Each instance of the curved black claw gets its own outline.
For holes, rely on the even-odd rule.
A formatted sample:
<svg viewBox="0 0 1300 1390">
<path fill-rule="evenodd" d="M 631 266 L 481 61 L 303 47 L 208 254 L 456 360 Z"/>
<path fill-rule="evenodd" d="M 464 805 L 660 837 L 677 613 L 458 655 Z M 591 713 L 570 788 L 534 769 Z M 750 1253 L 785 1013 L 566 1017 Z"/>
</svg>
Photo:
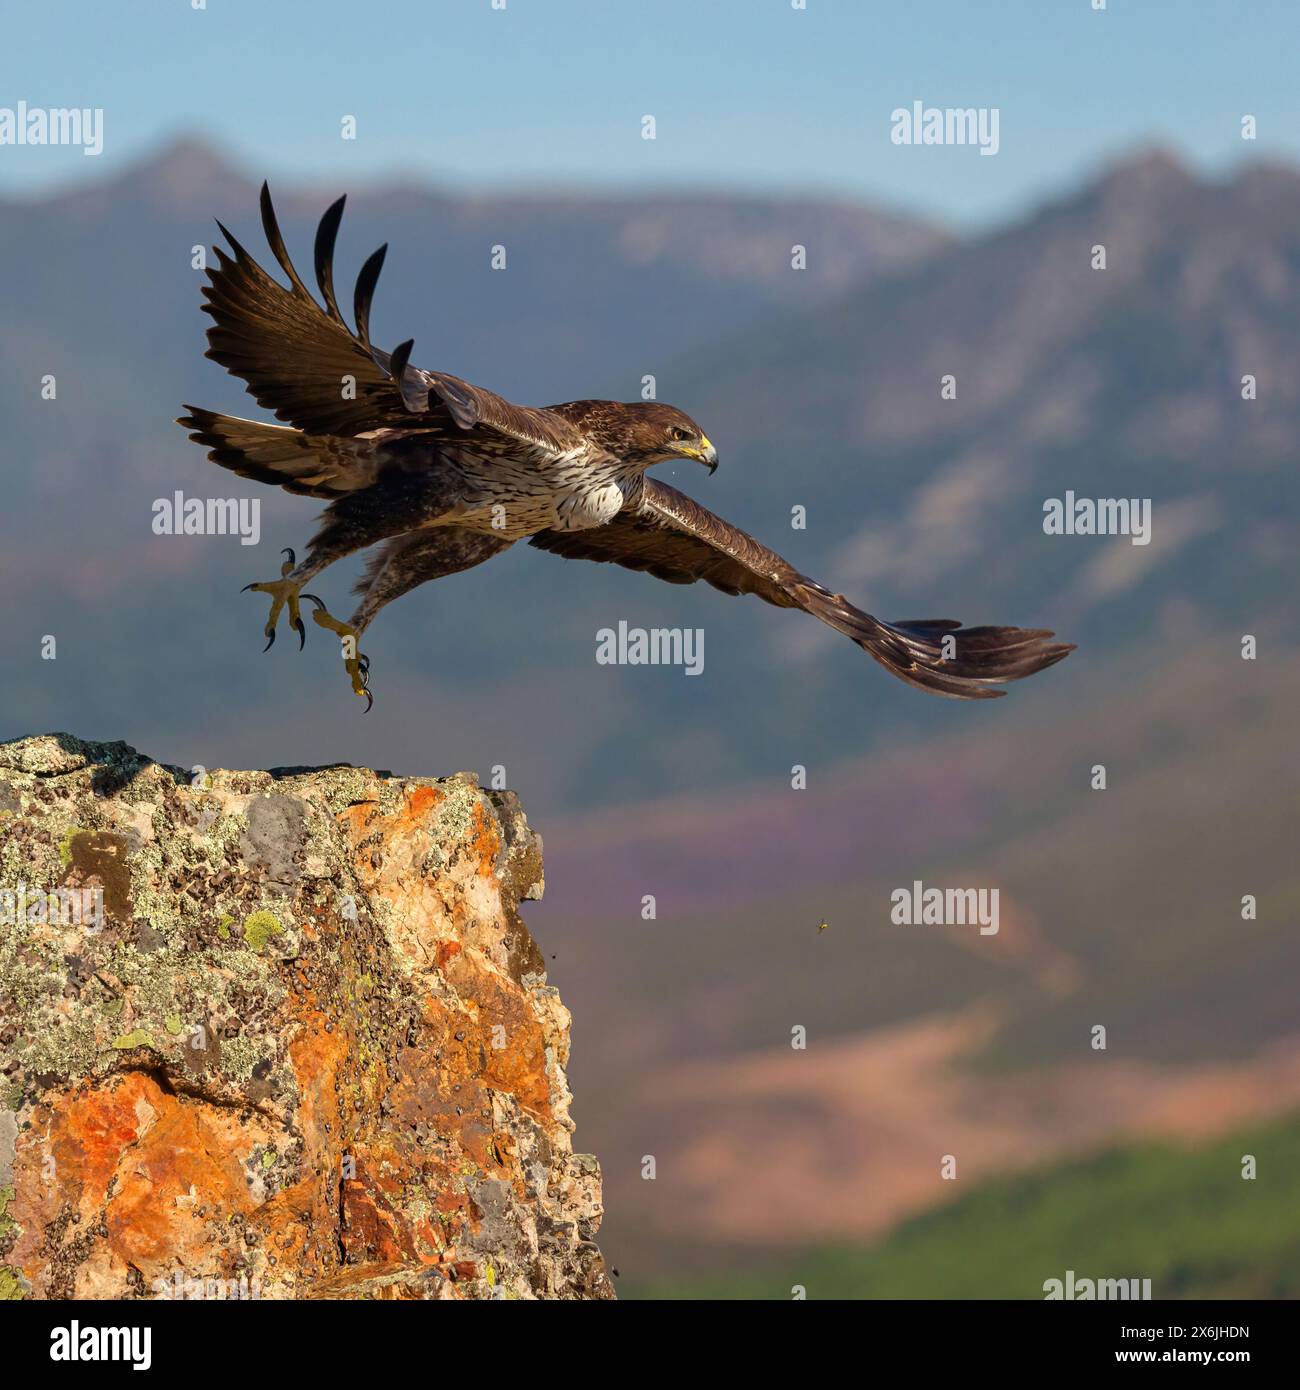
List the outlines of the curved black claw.
<svg viewBox="0 0 1300 1390">
<path fill-rule="evenodd" d="M 276 635 L 276 630 L 272 629 L 269 634 L 267 642 L 263 649 L 263 653 L 269 650 L 275 641 Z"/>
<path fill-rule="evenodd" d="M 280 554 L 287 556 L 290 565 L 292 566 L 296 565 L 296 556 L 294 550 L 291 548 L 283 548 Z"/>
<path fill-rule="evenodd" d="M 300 616 L 296 621 L 291 624 L 298 634 L 300 639 L 300 652 L 305 647 L 306 633 L 305 626 Z"/>
<path fill-rule="evenodd" d="M 350 678 L 352 691 L 356 695 L 365 695 L 367 702 L 367 712 L 373 707 L 373 696 L 368 689 L 369 658 L 363 654 L 355 652 L 354 644 L 358 634 L 352 625 L 334 618 L 328 611 L 325 605 L 316 595 L 301 592 L 298 598 L 314 605 L 313 619 L 320 626 L 339 635 L 342 640 L 341 647 L 345 668 Z"/>
<path fill-rule="evenodd" d="M 257 588 L 257 583 L 251 583 L 248 585 L 244 586 L 241 592 L 247 592 L 253 590 Z"/>
<path fill-rule="evenodd" d="M 365 713 L 369 712 L 373 706 L 374 698 L 367 688 L 365 692 L 367 701 L 367 707 Z"/>
</svg>

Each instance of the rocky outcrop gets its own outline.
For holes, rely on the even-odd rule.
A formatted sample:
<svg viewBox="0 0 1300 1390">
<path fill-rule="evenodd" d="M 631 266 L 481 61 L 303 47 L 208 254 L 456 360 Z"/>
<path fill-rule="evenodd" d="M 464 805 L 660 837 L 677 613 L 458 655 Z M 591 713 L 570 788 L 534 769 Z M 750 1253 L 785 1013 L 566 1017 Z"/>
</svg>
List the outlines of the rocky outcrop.
<svg viewBox="0 0 1300 1390">
<path fill-rule="evenodd" d="M 613 1294 L 594 1236 L 601 1217 L 599 1167 L 572 1149 L 566 1076 L 570 1021 L 516 905 L 542 893 L 541 847 L 511 793 L 481 791 L 473 777 L 409 778 L 346 767 L 203 774 L 157 764 L 126 746 L 51 735 L 0 745 L 0 1297 L 607 1298 Z"/>
</svg>

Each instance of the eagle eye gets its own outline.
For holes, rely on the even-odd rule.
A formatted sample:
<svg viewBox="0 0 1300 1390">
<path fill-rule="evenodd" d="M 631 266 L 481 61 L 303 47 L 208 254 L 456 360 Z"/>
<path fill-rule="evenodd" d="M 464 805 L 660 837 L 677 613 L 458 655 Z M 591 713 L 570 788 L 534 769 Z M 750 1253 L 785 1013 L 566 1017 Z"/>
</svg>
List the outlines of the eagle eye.
<svg viewBox="0 0 1300 1390">
<path fill-rule="evenodd" d="M 673 427 L 670 433 L 670 437 L 675 441 L 685 441 L 691 439 L 691 431 L 680 427 Z"/>
</svg>

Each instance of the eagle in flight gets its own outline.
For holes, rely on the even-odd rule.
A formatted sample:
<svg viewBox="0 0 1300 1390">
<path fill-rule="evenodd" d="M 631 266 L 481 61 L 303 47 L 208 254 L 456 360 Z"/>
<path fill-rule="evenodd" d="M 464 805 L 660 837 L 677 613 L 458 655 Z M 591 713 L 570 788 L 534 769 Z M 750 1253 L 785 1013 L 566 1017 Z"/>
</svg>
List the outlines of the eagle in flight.
<svg viewBox="0 0 1300 1390">
<path fill-rule="evenodd" d="M 412 339 L 385 353 L 369 340 L 370 307 L 387 246 L 365 261 L 355 286 L 353 330 L 340 312 L 333 281 L 333 251 L 346 198 L 339 198 L 323 215 L 315 239 L 315 274 L 323 305 L 309 291 L 289 257 L 265 183 L 260 209 L 265 236 L 290 287 L 273 280 L 219 221 L 234 257 L 217 247 L 203 308 L 213 318 L 207 355 L 243 381 L 254 398 L 285 424 L 242 419 L 190 406 L 179 421 L 216 463 L 238 475 L 329 503 L 302 563 L 290 549 L 279 579 L 246 586 L 272 596 L 264 635 L 270 648 L 282 610 L 304 645 L 300 600 L 311 601 L 313 621 L 337 635 L 353 691 L 371 706 L 369 663 L 356 644 L 382 607 L 421 584 L 481 564 L 520 540 L 563 557 L 612 562 L 680 585 L 702 580 L 730 595 L 752 594 L 777 607 L 801 609 L 844 634 L 897 677 L 920 689 L 956 698 L 986 700 L 1006 693 L 998 685 L 1033 674 L 1063 659 L 1073 646 L 1053 643 L 1051 631 L 992 626 L 965 628 L 950 619 L 884 623 L 795 569 L 780 556 L 647 471 L 657 463 L 686 459 L 716 469 L 717 451 L 695 421 L 664 403 L 580 400 L 543 408 L 523 407 L 449 374 L 411 365 Z M 335 560 L 377 544 L 358 587 L 359 604 L 345 623 L 302 588 Z"/>
</svg>

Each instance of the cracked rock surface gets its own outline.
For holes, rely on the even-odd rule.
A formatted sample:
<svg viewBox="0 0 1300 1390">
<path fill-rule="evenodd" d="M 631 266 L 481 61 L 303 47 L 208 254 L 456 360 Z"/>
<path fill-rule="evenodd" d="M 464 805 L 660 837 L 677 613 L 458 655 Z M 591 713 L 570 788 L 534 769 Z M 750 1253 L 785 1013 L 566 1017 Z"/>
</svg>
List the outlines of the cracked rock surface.
<svg viewBox="0 0 1300 1390">
<path fill-rule="evenodd" d="M 94 743 L 59 733 L 0 744 L 0 1298 L 613 1298 L 595 1236 L 602 1214 L 597 1161 L 572 1151 L 567 1080 L 569 1018 L 517 907 L 542 893 L 541 845 L 511 792 L 483 792 L 472 776 L 409 778 L 347 767 L 191 774 L 155 763 L 121 743 Z"/>
</svg>

